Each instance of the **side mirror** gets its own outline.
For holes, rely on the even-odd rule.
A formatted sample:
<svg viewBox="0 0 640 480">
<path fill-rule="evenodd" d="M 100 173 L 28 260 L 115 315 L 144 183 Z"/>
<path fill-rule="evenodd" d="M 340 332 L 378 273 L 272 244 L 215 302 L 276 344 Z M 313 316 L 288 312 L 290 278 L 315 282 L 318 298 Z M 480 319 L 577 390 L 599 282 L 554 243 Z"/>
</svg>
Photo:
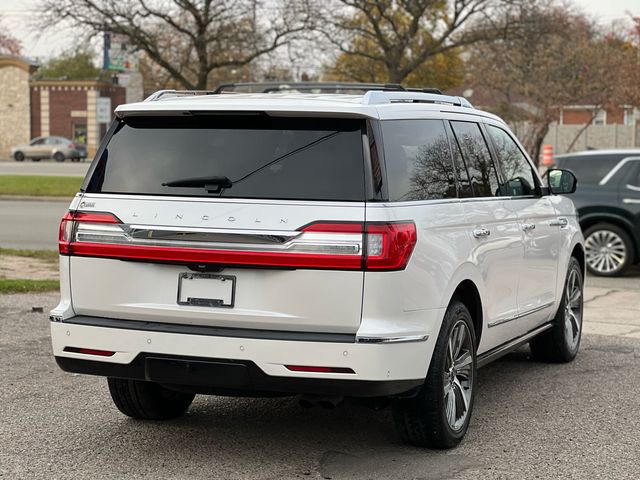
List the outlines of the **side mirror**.
<svg viewBox="0 0 640 480">
<path fill-rule="evenodd" d="M 549 169 L 546 173 L 548 189 L 551 194 L 570 194 L 575 192 L 577 187 L 577 179 L 572 171 L 560 169 Z"/>
</svg>

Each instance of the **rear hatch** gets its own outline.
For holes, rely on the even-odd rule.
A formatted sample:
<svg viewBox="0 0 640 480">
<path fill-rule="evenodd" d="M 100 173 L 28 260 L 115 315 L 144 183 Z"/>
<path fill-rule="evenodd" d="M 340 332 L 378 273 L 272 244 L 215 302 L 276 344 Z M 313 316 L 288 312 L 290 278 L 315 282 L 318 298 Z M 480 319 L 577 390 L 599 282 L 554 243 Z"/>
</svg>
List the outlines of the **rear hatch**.
<svg viewBox="0 0 640 480">
<path fill-rule="evenodd" d="M 364 119 L 270 117 L 263 114 L 133 116 L 115 121 L 83 185 L 85 192 L 77 212 L 70 212 L 61 225 L 61 252 L 70 256 L 70 273 L 73 307 L 77 314 L 122 319 L 239 328 L 319 332 L 355 333 L 360 323 L 363 285 L 363 227 L 365 219 L 365 175 L 363 148 Z"/>
</svg>

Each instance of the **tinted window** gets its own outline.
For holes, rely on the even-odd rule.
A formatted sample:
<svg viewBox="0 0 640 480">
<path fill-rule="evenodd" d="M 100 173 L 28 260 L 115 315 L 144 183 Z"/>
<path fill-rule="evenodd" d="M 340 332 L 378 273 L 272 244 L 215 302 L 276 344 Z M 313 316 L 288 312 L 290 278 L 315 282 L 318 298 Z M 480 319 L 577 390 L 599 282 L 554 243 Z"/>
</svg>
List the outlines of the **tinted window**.
<svg viewBox="0 0 640 480">
<path fill-rule="evenodd" d="M 450 139 L 450 143 L 454 162 L 454 166 L 459 187 L 459 196 L 462 198 L 469 198 L 474 196 L 473 190 L 470 179 L 469 173 L 463 160 L 461 151 L 456 139 L 453 135 L 450 125 L 448 123 L 444 125 L 447 128 Z"/>
<path fill-rule="evenodd" d="M 33 140 L 31 143 L 31 145 L 44 145 L 46 140 L 45 138 L 41 138 L 39 139 Z"/>
<path fill-rule="evenodd" d="M 515 142 L 506 131 L 494 126 L 487 125 L 487 130 L 491 138 L 496 149 L 497 155 L 505 180 L 506 194 L 512 196 L 517 196 L 534 195 L 536 192 L 536 185 L 532 168 Z"/>
<path fill-rule="evenodd" d="M 463 159 L 467 169 L 472 186 L 474 196 L 478 197 L 495 196 L 500 196 L 500 192 L 497 174 L 491 158 L 489 150 L 478 124 L 470 122 L 451 122 L 458 145 L 462 153 Z"/>
<path fill-rule="evenodd" d="M 86 186 L 87 192 L 152 194 L 198 196 L 217 196 L 239 198 L 295 199 L 363 201 L 365 196 L 363 164 L 362 121 L 341 119 L 279 118 L 252 116 L 131 117 L 124 120 L 111 136 L 90 180 Z M 227 177 L 233 185 L 219 193 L 210 193 L 202 186 L 175 187 L 163 186 L 166 182 L 205 177 Z"/>
<path fill-rule="evenodd" d="M 439 120 L 397 120 L 381 122 L 387 173 L 389 195 L 390 201 L 408 201 L 453 198 L 457 197 L 451 152 L 443 122 Z"/>
<path fill-rule="evenodd" d="M 590 155 L 566 157 L 558 158 L 556 162 L 557 166 L 561 168 L 570 170 L 575 174 L 578 181 L 578 185 L 583 184 L 598 184 L 623 157 L 619 156 L 595 155 Z"/>
</svg>

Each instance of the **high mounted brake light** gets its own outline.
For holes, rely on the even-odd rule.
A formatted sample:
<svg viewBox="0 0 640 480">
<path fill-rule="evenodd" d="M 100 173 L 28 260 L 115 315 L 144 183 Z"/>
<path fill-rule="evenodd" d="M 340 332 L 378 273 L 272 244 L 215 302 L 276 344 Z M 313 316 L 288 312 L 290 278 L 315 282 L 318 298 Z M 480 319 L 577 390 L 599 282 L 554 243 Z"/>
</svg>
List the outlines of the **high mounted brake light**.
<svg viewBox="0 0 640 480">
<path fill-rule="evenodd" d="M 122 223 L 118 218 L 109 213 L 68 212 L 63 218 L 60 226 L 59 243 L 60 254 L 65 255 L 140 260 L 192 264 L 215 264 L 229 266 L 254 266 L 258 267 L 357 270 L 401 270 L 406 267 L 417 240 L 415 224 L 411 222 L 383 223 L 339 222 L 314 222 L 302 228 L 285 243 L 269 245 L 236 244 L 208 242 L 191 242 L 159 237 L 141 238 L 132 234 L 135 228 Z"/>
</svg>

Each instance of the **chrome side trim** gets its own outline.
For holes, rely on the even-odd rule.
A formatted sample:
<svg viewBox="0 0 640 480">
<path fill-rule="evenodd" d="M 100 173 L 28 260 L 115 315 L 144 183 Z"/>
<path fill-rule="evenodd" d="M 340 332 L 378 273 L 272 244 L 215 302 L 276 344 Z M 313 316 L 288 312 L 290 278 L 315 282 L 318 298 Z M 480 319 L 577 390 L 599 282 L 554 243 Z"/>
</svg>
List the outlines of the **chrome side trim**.
<svg viewBox="0 0 640 480">
<path fill-rule="evenodd" d="M 506 343 L 495 348 L 478 356 L 477 361 L 477 367 L 481 367 L 503 356 L 522 345 L 526 343 L 539 334 L 553 327 L 553 323 L 547 323 L 529 332 L 524 335 Z"/>
<path fill-rule="evenodd" d="M 522 313 L 520 313 L 514 316 L 505 318 L 503 319 L 497 320 L 488 324 L 488 328 L 490 328 L 524 317 L 545 309 L 553 305 L 554 302 L 549 302 L 539 306 Z"/>
<path fill-rule="evenodd" d="M 628 189 L 634 191 L 640 192 L 640 188 L 639 186 L 635 186 L 630 184 L 627 184 L 626 187 Z"/>
<path fill-rule="evenodd" d="M 624 204 L 640 204 L 640 199 L 630 198 L 624 198 L 623 201 Z"/>
<path fill-rule="evenodd" d="M 356 336 L 356 343 L 378 344 L 397 343 L 420 342 L 426 341 L 430 337 L 427 335 L 416 335 L 412 336 L 390 337 L 368 337 Z"/>
<path fill-rule="evenodd" d="M 605 185 L 624 165 L 629 162 L 634 161 L 640 161 L 640 157 L 627 157 L 618 162 L 604 177 L 600 180 L 599 185 Z"/>
</svg>

